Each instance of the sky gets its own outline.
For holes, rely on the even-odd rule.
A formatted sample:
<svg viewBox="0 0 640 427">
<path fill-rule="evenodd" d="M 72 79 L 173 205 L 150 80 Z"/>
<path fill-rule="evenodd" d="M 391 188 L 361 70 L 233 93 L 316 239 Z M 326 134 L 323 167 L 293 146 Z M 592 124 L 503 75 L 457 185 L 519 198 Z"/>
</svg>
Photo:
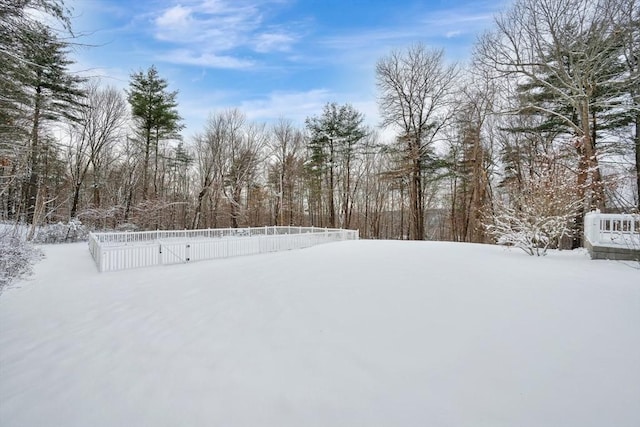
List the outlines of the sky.
<svg viewBox="0 0 640 427">
<path fill-rule="evenodd" d="M 410 0 L 401 2 L 385 0 L 141 0 L 67 0 L 72 10 L 74 32 L 80 36 L 74 52 L 75 70 L 89 75 L 102 77 L 104 83 L 125 89 L 132 73 L 146 70 L 153 64 L 169 84 L 169 90 L 178 90 L 179 111 L 186 127 L 183 134 L 187 139 L 202 130 L 210 114 L 228 108 L 238 107 L 252 120 L 270 122 L 286 117 L 301 127 L 306 117 L 321 114 L 323 105 L 329 102 L 349 103 L 364 114 L 367 125 L 379 126 L 379 119 L 376 101 L 375 62 L 394 50 L 400 50 L 419 42 L 429 47 L 445 49 L 447 61 L 468 61 L 475 37 L 491 27 L 493 15 L 502 9 L 506 0 L 484 1 L 462 0 Z"/>
</svg>

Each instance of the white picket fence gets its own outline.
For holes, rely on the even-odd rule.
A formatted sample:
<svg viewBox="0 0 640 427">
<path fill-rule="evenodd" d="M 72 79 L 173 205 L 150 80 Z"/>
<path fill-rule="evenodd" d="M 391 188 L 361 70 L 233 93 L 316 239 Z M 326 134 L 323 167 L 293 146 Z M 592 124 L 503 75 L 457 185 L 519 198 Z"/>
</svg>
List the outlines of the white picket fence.
<svg viewBox="0 0 640 427">
<path fill-rule="evenodd" d="M 112 271 L 151 266 L 184 263 L 202 260 L 257 254 L 304 248 L 324 243 L 345 240 L 357 240 L 359 236 L 358 230 L 331 229 L 312 227 L 275 227 L 229 229 L 180 230 L 110 233 L 90 233 L 89 238 L 89 249 L 99 271 Z"/>
<path fill-rule="evenodd" d="M 636 214 L 604 214 L 597 211 L 586 213 L 584 221 L 584 236 L 592 246 L 609 247 L 620 247 L 634 249 L 640 248 L 640 215 Z"/>
</svg>

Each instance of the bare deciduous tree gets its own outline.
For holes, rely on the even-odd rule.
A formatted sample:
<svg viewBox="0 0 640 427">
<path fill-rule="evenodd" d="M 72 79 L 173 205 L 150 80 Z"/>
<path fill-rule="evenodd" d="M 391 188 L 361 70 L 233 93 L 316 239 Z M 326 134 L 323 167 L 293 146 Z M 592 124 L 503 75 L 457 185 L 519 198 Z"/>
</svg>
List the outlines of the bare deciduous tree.
<svg viewBox="0 0 640 427">
<path fill-rule="evenodd" d="M 274 204 L 274 224 L 279 225 L 294 225 L 294 188 L 296 181 L 302 170 L 301 150 L 304 143 L 304 136 L 302 132 L 294 127 L 291 121 L 282 118 L 272 126 L 272 136 L 269 142 L 269 147 L 272 160 L 270 167 L 271 180 L 275 186 L 276 196 Z"/>
<path fill-rule="evenodd" d="M 456 65 L 445 65 L 444 52 L 440 50 L 429 50 L 419 43 L 409 48 L 404 52 L 395 51 L 378 61 L 376 68 L 377 84 L 380 93 L 379 104 L 383 125 L 387 126 L 392 125 L 399 129 L 401 133 L 400 139 L 405 146 L 405 154 L 407 165 L 411 222 L 410 239 L 421 240 L 425 237 L 423 187 L 424 159 L 431 149 L 436 138 L 451 119 L 451 96 L 458 71 Z"/>
<path fill-rule="evenodd" d="M 112 87 L 100 88 L 98 82 L 94 81 L 86 85 L 84 89 L 86 94 L 84 105 L 79 109 L 79 121 L 71 121 L 68 125 L 68 132 L 70 144 L 67 148 L 67 157 L 69 170 L 72 180 L 73 191 L 70 218 L 74 218 L 78 211 L 81 190 L 88 173 L 92 168 L 93 180 L 93 203 L 95 208 L 100 208 L 100 195 L 102 169 L 105 165 L 106 154 L 113 149 L 114 145 L 125 137 L 124 132 L 128 117 L 126 100 L 121 92 Z"/>
</svg>

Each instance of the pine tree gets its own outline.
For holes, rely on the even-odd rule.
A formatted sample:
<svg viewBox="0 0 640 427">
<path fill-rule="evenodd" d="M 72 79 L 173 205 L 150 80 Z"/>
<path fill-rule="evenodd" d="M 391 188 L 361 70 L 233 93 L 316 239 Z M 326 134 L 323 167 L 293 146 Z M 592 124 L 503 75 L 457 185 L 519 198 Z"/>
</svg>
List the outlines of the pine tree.
<svg viewBox="0 0 640 427">
<path fill-rule="evenodd" d="M 352 209 L 352 167 L 358 153 L 358 147 L 367 134 L 367 129 L 363 126 L 364 116 L 349 104 L 340 106 L 335 103 L 327 103 L 321 116 L 307 118 L 306 122 L 307 128 L 311 134 L 308 146 L 310 153 L 310 167 L 317 178 L 319 174 L 325 177 L 329 219 L 329 226 L 335 228 L 337 224 L 336 193 L 339 194 L 342 227 L 349 227 Z"/>
<path fill-rule="evenodd" d="M 161 141 L 169 139 L 179 139 L 179 133 L 182 128 L 181 119 L 177 111 L 177 91 L 168 92 L 168 82 L 160 77 L 155 66 L 151 66 L 146 72 L 139 72 L 132 74 L 128 95 L 128 100 L 131 106 L 131 112 L 135 123 L 137 140 L 142 146 L 143 157 L 142 174 L 142 199 L 147 201 L 150 182 L 149 175 L 151 157 L 153 153 L 154 167 L 153 173 L 154 195 L 157 196 L 158 184 L 158 175 L 159 145 Z"/>
<path fill-rule="evenodd" d="M 68 72 L 68 66 L 73 63 L 68 58 L 68 44 L 60 40 L 47 26 L 37 23 L 24 31 L 24 54 L 28 61 L 22 69 L 21 81 L 26 90 L 25 102 L 22 106 L 29 114 L 29 127 L 27 165 L 28 179 L 23 192 L 26 209 L 26 222 L 35 224 L 37 220 L 34 216 L 43 174 L 41 158 L 41 153 L 48 148 L 41 144 L 46 123 L 64 120 L 77 120 L 77 110 L 84 95 L 79 85 L 85 80 Z"/>
<path fill-rule="evenodd" d="M 57 121 L 68 111 L 73 111 L 72 97 L 78 94 L 77 85 L 79 81 L 68 73 L 67 43 L 61 40 L 53 30 L 38 20 L 37 16 L 45 15 L 61 24 L 64 29 L 70 32 L 69 12 L 61 0 L 0 0 L 0 201 L 2 205 L 4 218 L 15 219 L 20 212 L 24 213 L 26 201 L 27 221 L 32 222 L 39 180 L 39 142 L 43 124 L 49 121 Z"/>
</svg>

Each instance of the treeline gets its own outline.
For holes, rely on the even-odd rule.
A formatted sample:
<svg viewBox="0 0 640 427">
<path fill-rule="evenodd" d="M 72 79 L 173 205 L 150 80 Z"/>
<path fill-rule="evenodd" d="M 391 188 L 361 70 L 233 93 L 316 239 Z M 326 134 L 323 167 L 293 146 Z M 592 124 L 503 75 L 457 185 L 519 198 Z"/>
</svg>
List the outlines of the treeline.
<svg viewBox="0 0 640 427">
<path fill-rule="evenodd" d="M 205 127 L 190 139 L 182 139 L 183 124 L 176 92 L 154 67 L 133 74 L 125 93 L 97 81 L 83 79 L 67 70 L 72 60 L 67 40 L 59 31 L 71 31 L 65 6 L 57 0 L 1 0 L 0 21 L 0 220 L 38 224 L 77 219 L 94 228 L 167 229 L 285 225 L 358 228 L 365 238 L 432 239 L 481 242 L 519 238 L 522 228 L 538 228 L 544 244 L 554 246 L 571 229 L 577 246 L 582 215 L 589 210 L 637 211 L 640 195 L 640 8 L 636 0 L 517 0 L 478 41 L 469 64 L 448 64 L 442 51 L 417 44 L 381 57 L 376 65 L 377 89 L 382 126 L 395 130 L 397 137 L 391 141 L 382 140 L 377 130 L 364 125 L 364 115 L 349 104 L 330 103 L 299 126 L 284 118 L 269 124 L 250 121 L 240 109 L 216 110 L 215 105 Z M 33 9 L 56 19 L 62 29 L 56 31 L 34 19 Z"/>
</svg>

